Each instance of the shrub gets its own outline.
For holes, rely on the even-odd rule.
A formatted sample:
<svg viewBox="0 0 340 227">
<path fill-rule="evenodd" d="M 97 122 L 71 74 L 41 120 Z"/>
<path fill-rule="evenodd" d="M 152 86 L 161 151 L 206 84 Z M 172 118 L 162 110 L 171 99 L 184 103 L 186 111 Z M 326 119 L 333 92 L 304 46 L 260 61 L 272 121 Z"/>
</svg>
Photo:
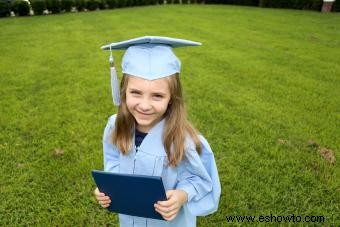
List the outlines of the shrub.
<svg viewBox="0 0 340 227">
<path fill-rule="evenodd" d="M 31 5 L 35 15 L 42 15 L 44 10 L 46 9 L 46 4 L 44 0 L 33 0 L 32 2 L 31 0 Z"/>
<path fill-rule="evenodd" d="M 146 3 L 146 5 L 155 5 L 159 2 L 156 0 L 147 0 Z"/>
<path fill-rule="evenodd" d="M 0 17 L 5 17 L 10 15 L 11 8 L 10 5 L 10 1 L 8 0 L 0 0 Z"/>
<path fill-rule="evenodd" d="M 134 6 L 137 6 L 144 5 L 144 1 L 142 0 L 134 0 L 133 3 Z"/>
<path fill-rule="evenodd" d="M 117 0 L 106 0 L 107 5 L 109 9 L 117 8 Z"/>
<path fill-rule="evenodd" d="M 138 6 L 140 6 L 147 5 L 147 3 L 148 5 L 147 0 L 136 0 L 135 4 Z"/>
<path fill-rule="evenodd" d="M 85 0 L 75 0 L 75 5 L 78 11 L 82 11 L 86 8 L 86 4 Z"/>
<path fill-rule="evenodd" d="M 75 6 L 75 1 L 73 0 L 61 0 L 61 9 L 67 11 L 65 12 L 70 12 L 73 6 Z"/>
<path fill-rule="evenodd" d="M 117 5 L 118 8 L 125 7 L 126 5 L 126 0 L 118 0 Z"/>
<path fill-rule="evenodd" d="M 259 0 L 242 0 L 241 2 L 240 0 L 240 5 L 254 6 L 258 6 L 259 4 Z"/>
<path fill-rule="evenodd" d="M 220 4 L 224 3 L 223 0 L 206 0 L 205 3 L 208 4 Z M 195 1 L 196 3 L 196 0 Z"/>
<path fill-rule="evenodd" d="M 134 0 L 126 0 L 126 6 L 129 7 L 134 6 L 136 4 Z"/>
<path fill-rule="evenodd" d="M 30 11 L 30 7 L 28 2 L 23 0 L 18 0 L 14 1 L 14 2 L 12 6 L 12 9 L 15 13 L 16 14 L 20 16 L 28 16 Z"/>
<path fill-rule="evenodd" d="M 340 0 L 336 0 L 333 4 L 332 9 L 332 11 L 336 12 L 340 12 Z"/>
<path fill-rule="evenodd" d="M 158 4 L 164 4 L 164 0 L 158 0 L 158 2 L 157 0 Z"/>
<path fill-rule="evenodd" d="M 314 10 L 321 11 L 322 6 L 323 4 L 323 0 L 312 0 L 311 3 L 311 4 L 309 8 L 305 8 L 307 9 L 311 9 Z"/>
<path fill-rule="evenodd" d="M 57 14 L 60 13 L 61 9 L 61 4 L 60 0 L 47 0 L 46 2 L 46 6 L 48 10 L 52 12 L 53 14 Z"/>
<path fill-rule="evenodd" d="M 86 3 L 86 8 L 91 11 L 95 10 L 99 8 L 100 2 L 99 0 L 88 0 Z"/>
<path fill-rule="evenodd" d="M 323 0 L 259 0 L 259 6 L 263 7 L 282 8 L 302 9 L 307 9 L 320 10 L 323 3 Z"/>
<path fill-rule="evenodd" d="M 99 9 L 101 9 L 102 10 L 107 8 L 106 4 L 106 0 L 98 0 L 99 5 Z"/>
</svg>

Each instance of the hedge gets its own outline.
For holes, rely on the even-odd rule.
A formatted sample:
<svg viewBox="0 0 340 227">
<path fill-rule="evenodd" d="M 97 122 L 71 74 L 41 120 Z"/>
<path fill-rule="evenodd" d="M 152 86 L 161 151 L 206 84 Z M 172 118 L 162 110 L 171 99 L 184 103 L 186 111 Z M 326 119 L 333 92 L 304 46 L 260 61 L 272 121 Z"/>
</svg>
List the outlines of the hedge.
<svg viewBox="0 0 340 227">
<path fill-rule="evenodd" d="M 75 1 L 73 0 L 61 0 L 61 9 L 67 11 L 65 12 L 70 12 L 73 6 L 74 7 L 75 5 Z"/>
<path fill-rule="evenodd" d="M 41 15 L 45 9 L 46 9 L 54 14 L 59 13 L 62 11 L 70 12 L 74 6 L 78 11 L 89 10 L 104 9 L 108 8 L 110 9 L 135 6 L 147 5 L 164 4 L 165 0 L 31 0 L 31 5 L 35 15 Z M 240 5 L 255 6 L 275 8 L 308 9 L 320 11 L 324 0 L 167 0 L 167 4 L 180 4 L 178 3 L 187 4 L 229 4 Z M 11 7 L 10 2 L 11 0 L 0 0 L 0 17 L 4 17 L 9 16 L 12 9 L 18 16 L 29 15 L 30 7 L 26 1 L 22 0 L 14 0 L 14 1 Z M 332 11 L 340 12 L 340 0 L 335 0 Z"/>
<path fill-rule="evenodd" d="M 336 0 L 333 4 L 332 11 L 335 12 L 340 12 L 340 0 Z"/>
<path fill-rule="evenodd" d="M 45 0 L 31 0 L 31 5 L 35 15 L 42 15 L 44 10 L 46 9 L 46 4 Z"/>
<path fill-rule="evenodd" d="M 59 0 L 46 0 L 46 6 L 48 10 L 54 14 L 57 14 L 61 12 L 61 1 Z"/>
<path fill-rule="evenodd" d="M 259 6 L 263 7 L 278 8 L 282 8 L 301 9 L 306 9 L 321 10 L 322 4 L 323 4 L 323 0 L 259 0 Z"/>
<path fill-rule="evenodd" d="M 259 4 L 259 0 L 205 0 L 205 3 L 208 4 L 230 4 L 241 5 L 258 6 Z"/>
<path fill-rule="evenodd" d="M 113 9 L 117 7 L 117 0 L 106 0 L 107 7 L 110 9 Z"/>
<path fill-rule="evenodd" d="M 11 9 L 11 5 L 9 0 L 0 0 L 0 17 L 5 17 L 10 15 Z"/>
<path fill-rule="evenodd" d="M 23 0 L 15 0 L 12 5 L 12 9 L 15 14 L 19 16 L 28 16 L 30 11 L 30 6 L 28 2 Z"/>
</svg>

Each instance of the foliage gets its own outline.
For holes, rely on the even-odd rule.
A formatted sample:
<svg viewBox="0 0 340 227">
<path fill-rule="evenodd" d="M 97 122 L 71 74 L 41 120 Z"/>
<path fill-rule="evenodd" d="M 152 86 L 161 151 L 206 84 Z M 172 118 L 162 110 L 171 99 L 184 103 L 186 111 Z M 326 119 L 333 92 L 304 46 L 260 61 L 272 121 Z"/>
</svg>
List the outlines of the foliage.
<svg viewBox="0 0 340 227">
<path fill-rule="evenodd" d="M 205 0 L 205 3 L 208 4 L 227 4 L 244 5 L 248 5 L 257 6 L 259 0 Z"/>
<path fill-rule="evenodd" d="M 98 9 L 103 9 L 110 8 L 108 9 L 136 6 L 164 4 L 164 0 L 32 0 L 32 7 L 37 15 L 42 15 L 42 8 L 46 8 L 53 13 L 59 13 L 61 10 L 70 11 L 74 5 L 78 11 L 82 11 L 86 8 L 91 11 Z M 188 4 L 189 2 L 192 4 L 229 4 L 238 5 L 255 6 L 275 8 L 309 9 L 320 11 L 321 9 L 323 0 L 189 0 L 167 0 L 167 4 Z M 10 10 L 6 2 L 11 0 L 0 0 L 0 17 L 9 16 Z M 340 0 L 334 2 L 332 11 L 340 11 Z M 14 12 L 18 12 L 15 8 Z"/>
<path fill-rule="evenodd" d="M 147 5 L 156 5 L 158 1 L 159 0 L 148 0 Z"/>
<path fill-rule="evenodd" d="M 307 9 L 320 10 L 323 2 L 323 0 L 259 0 L 259 6 L 264 7 L 279 8 L 283 8 L 302 9 Z"/>
<path fill-rule="evenodd" d="M 82 11 L 86 8 L 86 4 L 85 0 L 75 0 L 75 5 L 78 11 Z M 113 1 L 115 0 L 111 0 Z"/>
<path fill-rule="evenodd" d="M 106 0 L 106 2 L 108 6 L 109 10 L 110 9 L 116 8 L 118 4 L 118 0 Z"/>
<path fill-rule="evenodd" d="M 61 9 L 67 11 L 65 12 L 70 12 L 73 6 L 75 6 L 75 1 L 73 0 L 61 0 Z"/>
<path fill-rule="evenodd" d="M 31 3 L 32 8 L 34 12 L 34 15 L 42 15 L 44 10 L 46 9 L 46 4 L 45 0 L 32 0 Z"/>
<path fill-rule="evenodd" d="M 127 0 L 118 0 L 118 2 L 117 7 L 120 8 L 125 7 L 127 3 Z"/>
<path fill-rule="evenodd" d="M 128 7 L 133 6 L 137 3 L 133 0 L 126 0 L 126 6 Z"/>
<path fill-rule="evenodd" d="M 332 9 L 333 12 L 340 12 L 340 0 L 336 0 L 333 4 Z"/>
<path fill-rule="evenodd" d="M 46 0 L 46 5 L 47 9 L 53 13 L 53 14 L 57 14 L 61 12 L 61 1 L 59 0 Z"/>
<path fill-rule="evenodd" d="M 19 15 L 20 16 L 28 16 L 30 11 L 30 7 L 28 2 L 23 0 L 15 0 L 13 3 L 12 8 L 15 14 Z"/>
<path fill-rule="evenodd" d="M 98 0 L 99 2 L 99 9 L 102 10 L 106 9 L 108 7 L 106 1 L 107 0 Z"/>
<path fill-rule="evenodd" d="M 10 15 L 11 7 L 10 0 L 0 0 L 0 17 L 5 17 Z"/>
<path fill-rule="evenodd" d="M 99 9 L 100 3 L 101 3 L 100 0 L 87 0 L 86 3 L 86 8 L 91 11 L 98 9 Z"/>
</svg>

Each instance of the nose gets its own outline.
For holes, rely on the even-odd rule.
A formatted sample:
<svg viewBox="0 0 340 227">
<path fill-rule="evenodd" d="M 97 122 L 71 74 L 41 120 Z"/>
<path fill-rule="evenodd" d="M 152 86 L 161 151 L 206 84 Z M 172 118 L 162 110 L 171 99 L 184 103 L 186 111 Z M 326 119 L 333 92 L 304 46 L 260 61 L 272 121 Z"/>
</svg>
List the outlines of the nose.
<svg viewBox="0 0 340 227">
<path fill-rule="evenodd" d="M 150 100 L 146 99 L 148 98 L 144 98 L 140 101 L 139 105 L 138 105 L 141 111 L 145 112 L 151 109 L 152 107 Z"/>
</svg>

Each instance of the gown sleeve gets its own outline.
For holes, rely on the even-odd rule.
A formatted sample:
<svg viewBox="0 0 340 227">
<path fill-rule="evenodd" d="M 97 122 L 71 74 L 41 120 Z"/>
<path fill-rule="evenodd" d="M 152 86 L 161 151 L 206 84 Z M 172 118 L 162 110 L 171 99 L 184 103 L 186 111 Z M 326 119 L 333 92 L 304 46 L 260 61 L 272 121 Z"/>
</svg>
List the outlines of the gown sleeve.
<svg viewBox="0 0 340 227">
<path fill-rule="evenodd" d="M 112 115 L 109 119 L 104 131 L 103 138 L 103 145 L 104 167 L 104 171 L 113 172 L 119 172 L 119 153 L 115 146 L 112 144 L 111 139 L 112 132 L 114 128 L 116 117 L 116 115 Z"/>
<path fill-rule="evenodd" d="M 186 152 L 186 157 L 179 166 L 178 170 L 179 180 L 176 188 L 186 191 L 188 194 L 188 201 L 185 206 L 186 206 L 191 214 L 197 216 L 204 216 L 212 213 L 217 210 L 221 191 L 220 181 L 213 153 L 208 143 L 204 137 L 200 136 L 202 151 L 201 155 L 198 154 L 193 143 Z"/>
</svg>

